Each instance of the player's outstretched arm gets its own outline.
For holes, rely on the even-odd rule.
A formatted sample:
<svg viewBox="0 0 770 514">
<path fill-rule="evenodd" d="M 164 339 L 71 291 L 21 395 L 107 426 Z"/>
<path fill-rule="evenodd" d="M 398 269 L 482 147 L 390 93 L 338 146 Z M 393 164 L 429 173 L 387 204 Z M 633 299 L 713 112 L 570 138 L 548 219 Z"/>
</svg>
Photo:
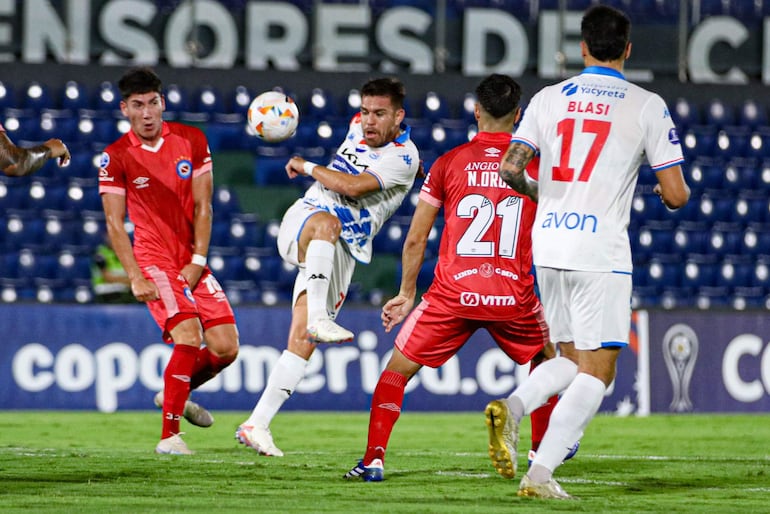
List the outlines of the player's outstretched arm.
<svg viewBox="0 0 770 514">
<path fill-rule="evenodd" d="M 384 305 L 381 316 L 386 332 L 390 332 L 392 328 L 403 321 L 412 309 L 415 300 L 417 287 L 417 278 L 424 259 L 424 255 L 429 235 L 440 209 L 420 199 L 415 210 L 404 244 L 402 255 L 402 277 L 399 294 Z"/>
<path fill-rule="evenodd" d="M 535 150 L 529 146 L 518 142 L 513 142 L 509 147 L 501 162 L 499 174 L 503 181 L 507 183 L 510 187 L 519 193 L 527 196 L 535 202 L 538 202 L 538 184 L 528 176 L 525 170 L 528 164 L 535 155 Z"/>
<path fill-rule="evenodd" d="M 65 144 L 60 139 L 51 139 L 40 145 L 29 148 L 22 148 L 15 145 L 5 132 L 0 132 L 0 167 L 6 176 L 25 176 L 33 173 L 39 169 L 51 158 L 58 158 L 60 167 L 69 163 L 70 154 Z"/>
</svg>

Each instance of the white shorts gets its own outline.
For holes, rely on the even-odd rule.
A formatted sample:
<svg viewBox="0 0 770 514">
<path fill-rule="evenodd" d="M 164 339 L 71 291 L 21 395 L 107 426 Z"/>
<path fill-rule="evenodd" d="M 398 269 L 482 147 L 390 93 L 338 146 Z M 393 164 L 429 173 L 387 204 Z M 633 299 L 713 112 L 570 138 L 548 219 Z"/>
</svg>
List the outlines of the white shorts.
<svg viewBox="0 0 770 514">
<path fill-rule="evenodd" d="M 574 271 L 537 266 L 536 274 L 552 342 L 574 342 L 577 350 L 593 350 L 602 347 L 622 347 L 628 345 L 630 327 L 631 311 L 632 275 L 622 273 Z"/>
<path fill-rule="evenodd" d="M 307 283 L 305 263 L 298 260 L 298 240 L 306 222 L 310 217 L 318 213 L 328 211 L 306 204 L 300 197 L 286 212 L 281 223 L 277 239 L 277 245 L 279 253 L 284 260 L 298 267 L 298 273 L 295 280 L 292 302 L 292 306 L 296 305 L 297 298 L 307 289 Z M 352 278 L 355 269 L 356 261 L 347 250 L 345 243 L 338 239 L 335 246 L 333 266 L 327 298 L 327 311 L 331 319 L 335 319 L 346 297 Z"/>
</svg>

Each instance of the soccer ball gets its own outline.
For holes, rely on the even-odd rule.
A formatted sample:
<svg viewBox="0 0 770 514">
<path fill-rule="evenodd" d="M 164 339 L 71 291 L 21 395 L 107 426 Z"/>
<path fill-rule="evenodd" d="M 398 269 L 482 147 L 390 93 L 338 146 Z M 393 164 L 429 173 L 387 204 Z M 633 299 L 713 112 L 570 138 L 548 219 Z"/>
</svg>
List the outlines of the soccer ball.
<svg viewBox="0 0 770 514">
<path fill-rule="evenodd" d="M 296 104 L 290 97 L 277 91 L 266 91 L 253 99 L 248 109 L 248 123 L 258 137 L 266 142 L 275 143 L 281 142 L 295 135 L 299 120 L 299 112 Z"/>
</svg>

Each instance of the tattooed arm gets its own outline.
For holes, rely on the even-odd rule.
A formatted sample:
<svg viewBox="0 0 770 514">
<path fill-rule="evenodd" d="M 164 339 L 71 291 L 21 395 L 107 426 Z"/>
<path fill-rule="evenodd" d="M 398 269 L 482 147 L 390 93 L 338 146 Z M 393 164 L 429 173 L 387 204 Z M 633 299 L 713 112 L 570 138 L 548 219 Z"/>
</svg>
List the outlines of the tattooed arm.
<svg viewBox="0 0 770 514">
<path fill-rule="evenodd" d="M 18 147 L 10 140 L 5 132 L 0 132 L 0 171 L 9 176 L 23 176 L 31 174 L 43 166 L 49 158 L 59 158 L 59 165 L 64 165 L 70 160 L 70 154 L 66 146 L 58 139 L 51 139 L 38 146 L 27 148 Z"/>
<path fill-rule="evenodd" d="M 535 202 L 538 202 L 538 184 L 527 175 L 525 170 L 527 165 L 535 155 L 534 149 L 527 145 L 517 142 L 513 142 L 509 147 L 502 160 L 499 172 L 500 177 L 513 189 L 519 193 L 527 196 Z"/>
</svg>

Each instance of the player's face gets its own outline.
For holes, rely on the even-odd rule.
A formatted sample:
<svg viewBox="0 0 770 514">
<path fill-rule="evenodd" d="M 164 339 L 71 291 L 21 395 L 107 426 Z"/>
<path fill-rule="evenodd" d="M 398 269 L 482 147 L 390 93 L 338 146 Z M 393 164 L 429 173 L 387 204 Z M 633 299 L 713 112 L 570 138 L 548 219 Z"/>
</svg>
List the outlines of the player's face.
<svg viewBox="0 0 770 514">
<path fill-rule="evenodd" d="M 125 100 L 121 101 L 121 111 L 128 119 L 130 123 L 132 131 L 146 144 L 154 145 L 160 138 L 162 127 L 162 114 L 165 107 L 165 103 L 163 98 L 158 92 L 147 92 L 149 93 L 135 94 L 130 96 Z"/>
<path fill-rule="evenodd" d="M 391 142 L 398 136 L 400 129 L 400 124 L 403 120 L 405 114 L 403 109 L 395 109 L 392 104 L 390 98 L 386 96 L 366 96 L 362 98 L 361 110 L 360 108 L 362 127 L 366 143 L 371 147 L 381 147 Z"/>
</svg>

